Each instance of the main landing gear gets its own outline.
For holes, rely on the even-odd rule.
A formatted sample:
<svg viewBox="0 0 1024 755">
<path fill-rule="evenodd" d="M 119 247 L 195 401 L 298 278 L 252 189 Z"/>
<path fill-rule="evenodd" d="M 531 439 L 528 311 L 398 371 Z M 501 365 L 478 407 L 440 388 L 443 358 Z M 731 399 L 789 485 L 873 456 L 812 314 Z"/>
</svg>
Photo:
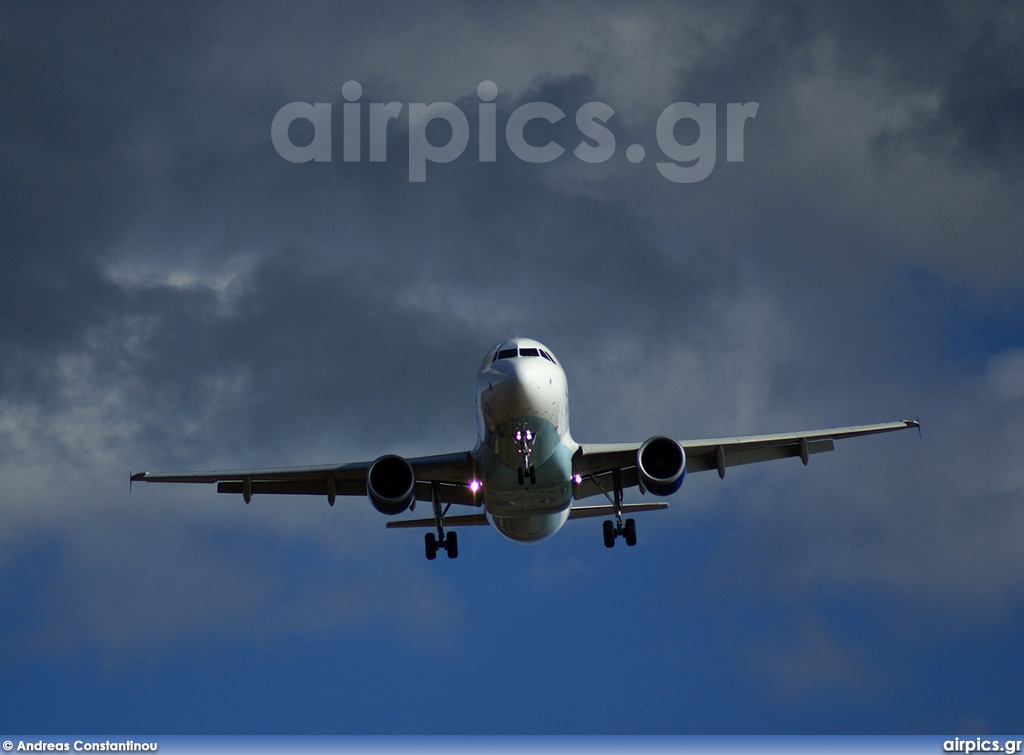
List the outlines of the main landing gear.
<svg viewBox="0 0 1024 755">
<path fill-rule="evenodd" d="M 450 559 L 456 558 L 458 554 L 457 532 L 449 531 L 446 536 L 436 535 L 431 532 L 426 533 L 425 540 L 426 556 L 428 560 L 434 560 L 439 549 L 444 549 Z"/>
<path fill-rule="evenodd" d="M 610 548 L 614 546 L 616 538 L 621 535 L 624 536 L 627 546 L 635 546 L 637 541 L 635 519 L 626 519 L 624 524 L 620 516 L 615 524 L 609 520 L 604 521 L 603 528 L 604 543 L 606 547 Z"/>
<path fill-rule="evenodd" d="M 613 504 L 615 515 L 615 521 L 606 520 L 603 524 L 603 533 L 604 543 L 607 548 L 612 548 L 620 535 L 624 537 L 627 546 L 631 547 L 636 545 L 637 539 L 635 520 L 630 518 L 623 521 L 622 514 L 623 495 L 620 470 L 613 471 L 614 499 L 605 494 Z"/>
<path fill-rule="evenodd" d="M 443 518 L 450 507 L 450 503 L 442 510 L 439 495 L 438 486 L 435 482 L 432 486 L 432 504 L 437 530 L 437 534 L 428 531 L 425 536 L 425 551 L 427 560 L 434 560 L 439 549 L 445 550 L 450 560 L 458 557 L 458 547 L 457 532 L 451 531 L 445 534 L 443 524 Z"/>
</svg>

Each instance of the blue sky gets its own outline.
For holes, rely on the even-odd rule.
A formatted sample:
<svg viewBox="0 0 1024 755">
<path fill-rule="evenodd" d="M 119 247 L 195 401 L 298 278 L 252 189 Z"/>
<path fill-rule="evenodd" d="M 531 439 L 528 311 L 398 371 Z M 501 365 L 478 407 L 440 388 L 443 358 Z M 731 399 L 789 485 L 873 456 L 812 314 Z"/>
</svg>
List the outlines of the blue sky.
<svg viewBox="0 0 1024 755">
<path fill-rule="evenodd" d="M 0 68 L 3 72 L 0 252 L 0 730 L 8 732 L 313 733 L 1019 733 L 1024 581 L 1024 251 L 1022 10 L 1014 3 L 698 3 L 492 4 L 413 4 L 6 5 L 0 13 Z M 250 506 L 206 487 L 127 486 L 128 472 L 323 463 L 464 450 L 474 445 L 472 377 L 489 347 L 515 333 L 541 339 L 566 365 L 574 438 L 594 442 L 787 431 L 920 417 L 924 431 L 840 442 L 834 454 L 688 478 L 669 510 L 638 517 L 639 547 L 604 549 L 598 520 L 575 522 L 545 544 L 518 547 L 485 528 L 461 531 L 459 559 L 426 562 L 420 531 L 391 531 L 366 500 L 255 499 Z M 675 102 L 716 104 L 715 166 L 702 181 L 675 184 L 655 167 L 667 158 L 657 120 Z M 466 114 L 470 146 L 453 161 L 427 165 L 425 182 L 409 181 L 410 103 L 452 103 Z M 271 144 L 273 116 L 291 102 L 332 104 L 332 160 L 293 164 Z M 343 160 L 343 84 L 359 81 L 364 117 L 372 103 L 402 103 L 381 162 Z M 540 101 L 568 114 L 559 124 L 532 123 L 523 138 L 566 148 L 553 162 L 525 162 L 503 137 L 512 112 Z M 589 164 L 571 152 L 583 139 L 571 116 L 592 101 L 610 106 L 614 153 Z M 496 161 L 478 160 L 480 82 L 495 82 Z M 743 161 L 726 160 L 726 106 L 758 102 L 745 128 Z M 682 145 L 705 136 L 683 121 L 669 135 Z M 439 121 L 426 134 L 437 145 L 450 135 Z"/>
</svg>

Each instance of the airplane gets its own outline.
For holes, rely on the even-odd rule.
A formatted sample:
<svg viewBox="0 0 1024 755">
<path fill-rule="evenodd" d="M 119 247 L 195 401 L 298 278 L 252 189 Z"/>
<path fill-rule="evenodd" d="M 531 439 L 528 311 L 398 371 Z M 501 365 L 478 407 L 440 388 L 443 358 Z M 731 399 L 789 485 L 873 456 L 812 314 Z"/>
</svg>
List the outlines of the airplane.
<svg viewBox="0 0 1024 755">
<path fill-rule="evenodd" d="M 550 350 L 538 341 L 518 337 L 504 341 L 488 351 L 475 379 L 477 445 L 471 451 L 411 458 L 388 454 L 369 462 L 300 467 L 162 474 L 138 473 L 129 480 L 162 483 L 217 483 L 217 493 L 240 494 L 247 505 L 256 494 L 322 495 L 332 507 L 338 496 L 366 496 L 377 511 L 392 517 L 414 509 L 417 502 L 431 503 L 432 517 L 389 521 L 387 528 L 429 528 L 425 536 L 426 558 L 433 560 L 442 548 L 451 559 L 458 557 L 458 534 L 445 528 L 491 525 L 504 537 L 519 543 L 535 543 L 554 535 L 569 520 L 602 516 L 604 545 L 611 548 L 621 535 L 628 547 L 637 544 L 635 519 L 625 515 L 668 508 L 668 502 L 623 503 L 624 490 L 631 488 L 663 498 L 678 491 L 687 473 L 715 470 L 722 479 L 729 467 L 784 458 L 799 458 L 805 466 L 811 455 L 834 450 L 834 440 L 919 427 L 913 420 L 812 431 L 682 441 L 659 434 L 644 441 L 610 444 L 578 444 L 570 435 L 567 380 L 562 366 Z M 448 516 L 453 505 L 478 509 L 476 513 Z M 603 494 L 608 503 L 583 505 L 579 502 Z"/>
</svg>

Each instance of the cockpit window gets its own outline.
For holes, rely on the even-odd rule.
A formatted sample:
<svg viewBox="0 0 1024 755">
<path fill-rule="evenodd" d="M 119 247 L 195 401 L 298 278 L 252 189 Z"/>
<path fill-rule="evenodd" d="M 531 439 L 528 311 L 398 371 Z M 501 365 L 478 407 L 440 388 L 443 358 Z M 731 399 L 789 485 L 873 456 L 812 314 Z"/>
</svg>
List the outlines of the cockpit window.
<svg viewBox="0 0 1024 755">
<path fill-rule="evenodd" d="M 510 348 L 500 349 L 494 354 L 489 363 L 504 359 L 509 359 L 518 357 L 540 357 L 546 359 L 552 363 L 557 364 L 556 360 L 545 350 L 535 347 L 523 347 L 521 348 Z"/>
</svg>

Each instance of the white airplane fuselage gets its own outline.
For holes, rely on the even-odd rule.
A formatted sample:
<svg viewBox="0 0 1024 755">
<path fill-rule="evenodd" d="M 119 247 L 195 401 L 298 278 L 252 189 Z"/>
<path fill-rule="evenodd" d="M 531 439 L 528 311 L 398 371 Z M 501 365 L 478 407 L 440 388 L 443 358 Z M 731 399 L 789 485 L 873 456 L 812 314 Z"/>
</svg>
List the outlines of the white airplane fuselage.
<svg viewBox="0 0 1024 755">
<path fill-rule="evenodd" d="M 475 452 L 486 517 L 500 533 L 516 542 L 537 542 L 555 533 L 568 519 L 572 496 L 572 458 L 578 446 L 570 437 L 566 375 L 547 348 L 535 341 L 517 338 L 503 343 L 490 353 L 478 372 L 475 388 L 478 442 Z"/>
</svg>

